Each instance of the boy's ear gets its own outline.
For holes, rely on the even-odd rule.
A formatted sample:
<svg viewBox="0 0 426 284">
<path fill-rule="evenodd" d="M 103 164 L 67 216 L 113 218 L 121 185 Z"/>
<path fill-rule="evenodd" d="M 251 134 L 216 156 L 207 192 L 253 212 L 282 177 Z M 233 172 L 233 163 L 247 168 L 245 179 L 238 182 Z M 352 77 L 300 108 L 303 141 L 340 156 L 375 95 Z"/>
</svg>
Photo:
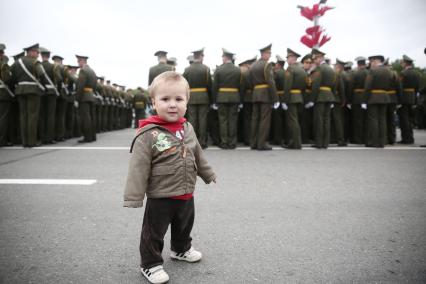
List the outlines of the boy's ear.
<svg viewBox="0 0 426 284">
<path fill-rule="evenodd" d="M 155 102 L 154 98 L 151 98 L 151 103 L 154 110 L 155 108 Z"/>
</svg>

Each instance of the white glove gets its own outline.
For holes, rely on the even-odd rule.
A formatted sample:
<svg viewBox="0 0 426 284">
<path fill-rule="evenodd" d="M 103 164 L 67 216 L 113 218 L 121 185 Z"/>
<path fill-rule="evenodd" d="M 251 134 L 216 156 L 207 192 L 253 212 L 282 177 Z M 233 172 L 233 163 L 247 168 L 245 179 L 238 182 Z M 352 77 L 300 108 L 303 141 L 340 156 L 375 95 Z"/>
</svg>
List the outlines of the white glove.
<svg viewBox="0 0 426 284">
<path fill-rule="evenodd" d="M 212 104 L 211 107 L 213 110 L 218 110 L 218 108 L 217 104 Z"/>
<path fill-rule="evenodd" d="M 238 107 L 238 111 L 239 113 L 242 108 L 243 108 L 243 104 L 239 104 Z"/>
<path fill-rule="evenodd" d="M 346 107 L 351 110 L 351 104 L 347 104 Z"/>
<path fill-rule="evenodd" d="M 282 109 L 286 111 L 287 109 L 288 111 L 288 107 L 286 103 L 281 103 L 281 105 Z"/>
<path fill-rule="evenodd" d="M 411 106 L 412 109 L 416 109 L 417 107 L 417 105 L 415 104 Z"/>
<path fill-rule="evenodd" d="M 399 109 L 403 106 L 400 104 L 399 104 L 395 107 L 398 109 Z"/>
<path fill-rule="evenodd" d="M 314 106 L 314 103 L 312 102 L 307 102 L 309 103 L 305 104 L 305 108 L 308 109 Z"/>
<path fill-rule="evenodd" d="M 365 110 L 367 109 L 367 104 L 363 103 L 362 105 L 361 103 L 361 108 Z"/>
<path fill-rule="evenodd" d="M 78 101 L 74 101 L 74 107 L 77 108 L 78 108 L 79 104 Z"/>
<path fill-rule="evenodd" d="M 334 108 L 334 104 L 331 104 L 330 107 L 330 109 L 333 109 Z"/>
<path fill-rule="evenodd" d="M 280 104 L 281 103 L 277 102 L 273 104 L 273 109 L 278 109 L 280 105 Z"/>
</svg>

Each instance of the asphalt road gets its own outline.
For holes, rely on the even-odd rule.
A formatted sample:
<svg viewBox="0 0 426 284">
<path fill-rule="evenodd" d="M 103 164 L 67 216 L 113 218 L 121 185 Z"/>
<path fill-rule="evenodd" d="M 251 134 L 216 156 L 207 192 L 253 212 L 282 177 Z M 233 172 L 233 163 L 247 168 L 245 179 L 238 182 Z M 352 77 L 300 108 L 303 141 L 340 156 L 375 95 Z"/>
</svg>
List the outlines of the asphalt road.
<svg viewBox="0 0 426 284">
<path fill-rule="evenodd" d="M 195 265 L 170 260 L 169 232 L 163 254 L 165 261 L 164 266 L 171 278 L 170 283 L 426 283 L 426 149 L 413 146 L 395 146 L 384 149 L 366 149 L 362 147 L 332 148 L 328 150 L 307 149 L 302 151 L 280 150 L 261 152 L 242 149 L 231 151 L 210 148 L 204 153 L 218 175 L 218 184 L 205 186 L 199 179 L 195 196 L 196 208 L 196 220 L 193 232 L 193 246 L 203 253 L 203 260 Z M 122 195 L 130 155 L 127 150 L 134 131 L 124 130 L 99 135 L 96 143 L 85 145 L 96 149 L 80 148 L 75 139 L 49 147 L 32 149 L 0 148 L 0 181 L 6 179 L 96 179 L 94 185 L 44 185 L 0 184 L 0 283 L 147 283 L 139 272 L 139 239 L 144 209 L 122 208 Z M 419 144 L 426 144 L 426 131 L 417 131 L 415 135 Z"/>
</svg>

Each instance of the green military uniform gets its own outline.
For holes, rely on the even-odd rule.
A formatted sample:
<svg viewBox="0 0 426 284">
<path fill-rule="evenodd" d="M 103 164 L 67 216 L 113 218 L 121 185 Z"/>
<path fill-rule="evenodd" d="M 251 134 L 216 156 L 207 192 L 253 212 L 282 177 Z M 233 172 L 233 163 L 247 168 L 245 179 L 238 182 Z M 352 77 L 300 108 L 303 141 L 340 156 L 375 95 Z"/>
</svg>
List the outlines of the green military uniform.
<svg viewBox="0 0 426 284">
<path fill-rule="evenodd" d="M 251 134 L 251 149 L 266 150 L 271 150 L 272 148 L 266 144 L 269 135 L 272 104 L 280 102 L 276 93 L 276 88 L 271 65 L 265 60 L 261 58 L 254 63 L 250 68 L 250 82 L 253 87 L 253 96 L 252 100 L 253 104 Z M 270 52 L 272 45 L 269 45 L 264 48 L 260 49 L 261 53 Z"/>
<path fill-rule="evenodd" d="M 22 143 L 24 147 L 34 147 L 40 145 L 40 143 L 37 139 L 37 135 L 41 97 L 44 93 L 45 89 L 41 83 L 45 83 L 43 77 L 43 71 L 40 63 L 36 58 L 28 56 L 20 58 L 16 64 L 15 63 L 11 69 L 13 81 L 16 84 L 15 93 L 18 98 L 20 113 L 20 124 Z M 24 49 L 29 53 L 39 49 L 39 45 L 37 44 Z"/>
<path fill-rule="evenodd" d="M 51 58 L 54 60 L 53 75 L 53 81 L 60 95 L 57 97 L 56 106 L 56 110 L 55 133 L 55 141 L 64 141 L 65 139 L 66 125 L 65 127 L 66 121 L 66 112 L 68 91 L 64 83 L 65 77 L 67 76 L 65 68 L 62 64 L 63 57 L 55 55 Z"/>
<path fill-rule="evenodd" d="M 209 105 L 212 101 L 211 89 L 212 87 L 212 80 L 209 67 L 203 64 L 199 58 L 202 58 L 204 49 L 203 49 L 192 52 L 194 53 L 195 61 L 188 67 L 184 71 L 183 75 L 188 82 L 190 87 L 190 98 L 188 103 L 187 116 L 189 121 L 193 126 L 202 149 L 207 147 L 207 117 L 209 110 Z"/>
<path fill-rule="evenodd" d="M 81 121 L 81 128 L 84 139 L 77 141 L 80 143 L 91 142 L 96 141 L 96 131 L 94 122 L 95 116 L 94 99 L 94 91 L 97 86 L 97 77 L 95 72 L 88 65 L 84 65 L 80 70 L 77 82 L 76 99 L 78 102 L 79 113 Z M 89 58 L 87 56 L 83 56 L 77 55 L 77 59 L 83 59 L 87 60 Z"/>
<path fill-rule="evenodd" d="M 397 107 L 398 99 L 397 94 L 401 94 L 401 87 L 399 79 L 396 71 L 392 70 L 391 67 L 387 65 L 387 68 L 389 68 L 392 74 L 391 85 L 390 89 L 387 92 L 389 98 L 389 102 L 386 108 L 386 114 L 387 144 L 393 145 L 396 141 L 396 132 L 395 115 Z"/>
<path fill-rule="evenodd" d="M 253 58 L 242 62 L 239 65 L 241 71 L 243 88 L 245 90 L 242 96 L 243 106 L 242 110 L 239 115 L 242 115 L 243 125 L 242 129 L 243 135 L 243 140 L 244 144 L 248 146 L 252 144 L 250 143 L 251 135 L 251 129 L 252 107 L 252 94 L 253 88 L 251 85 L 249 73 L 249 69 L 252 63 L 253 63 L 257 60 L 257 56 Z"/>
<path fill-rule="evenodd" d="M 300 64 L 301 63 L 296 62 L 290 65 L 289 66 L 286 71 L 286 77 L 284 89 L 284 94 L 281 101 L 287 108 L 286 112 L 286 119 L 289 136 L 288 134 L 287 148 L 292 149 L 301 149 L 302 145 L 302 136 L 300 124 L 301 118 L 303 114 L 303 102 L 304 104 L 303 95 L 306 90 L 307 74 Z M 288 48 L 287 51 L 287 58 L 291 56 L 297 58 L 301 55 Z"/>
<path fill-rule="evenodd" d="M 169 71 L 173 71 L 173 66 L 167 64 L 166 61 L 164 62 L 160 62 L 156 65 L 150 68 L 149 73 L 148 85 L 152 85 L 151 84 L 155 77 L 159 75 L 164 72 Z M 167 55 L 167 52 L 163 51 L 157 51 L 154 55 L 159 57 L 159 58 Z"/>
<path fill-rule="evenodd" d="M 142 88 L 138 88 L 135 93 L 134 96 L 133 100 L 135 111 L 135 115 L 134 128 L 138 128 L 139 124 L 139 120 L 145 119 L 146 117 L 146 111 L 147 107 L 150 103 L 148 95 L 146 94 Z"/>
<path fill-rule="evenodd" d="M 109 80 L 106 81 L 105 89 L 107 109 L 108 114 L 107 115 L 107 131 L 110 131 L 114 129 L 113 126 L 113 114 L 114 110 L 113 101 L 113 90 Z"/>
<path fill-rule="evenodd" d="M 101 111 L 99 119 L 100 119 L 100 131 L 103 132 L 107 131 L 108 108 L 106 89 L 104 84 L 105 78 L 102 76 L 98 78 L 97 91 L 100 96 L 101 94 Z"/>
<path fill-rule="evenodd" d="M 333 69 L 323 60 L 315 69 L 312 74 L 312 90 L 311 101 L 314 105 L 313 115 L 314 125 L 314 147 L 328 149 L 330 138 L 330 124 L 331 104 L 335 101 L 336 81 L 336 75 Z M 316 49 L 313 49 L 313 56 L 324 55 L 324 53 Z"/>
<path fill-rule="evenodd" d="M 358 68 L 353 72 L 352 81 L 352 87 L 348 96 L 348 102 L 351 107 L 351 115 L 352 143 L 359 144 L 364 144 L 366 139 L 366 110 L 362 108 L 362 105 L 366 103 L 365 101 L 364 92 L 365 80 L 367 76 L 368 72 L 366 68 L 366 57 L 358 57 L 354 60 L 358 62 Z"/>
<path fill-rule="evenodd" d="M 336 64 L 340 65 L 341 70 L 336 72 L 336 80 L 335 99 L 332 106 L 331 113 L 331 133 L 332 141 L 338 144 L 338 146 L 346 146 L 345 136 L 344 131 L 344 119 L 345 121 L 344 113 L 346 102 L 346 95 L 345 91 L 346 87 L 345 82 L 346 73 L 343 69 L 345 64 L 346 63 L 336 58 Z"/>
<path fill-rule="evenodd" d="M 400 125 L 401 131 L 401 139 L 400 143 L 405 144 L 410 144 L 414 143 L 413 128 L 413 107 L 417 104 L 416 99 L 417 101 L 416 94 L 418 93 L 420 86 L 420 74 L 416 71 L 414 69 L 412 65 L 413 60 L 404 54 L 403 60 L 407 65 L 400 75 L 400 79 L 402 87 L 402 93 L 399 102 L 401 106 L 399 110 Z"/>
<path fill-rule="evenodd" d="M 59 81 L 62 80 L 59 68 L 55 70 L 56 74 L 54 74 L 54 66 L 48 59 L 50 56 L 50 51 L 44 48 L 40 48 L 40 53 L 44 58 L 41 64 L 44 70 L 44 75 L 46 82 L 46 90 L 45 95 L 41 97 L 40 109 L 39 124 L 39 135 L 41 140 L 43 144 L 50 144 L 55 143 L 55 121 L 56 111 L 57 97 L 59 94 L 54 81 L 55 76 Z"/>
<path fill-rule="evenodd" d="M 285 112 L 282 108 L 272 109 L 271 120 L 271 143 L 277 145 L 284 145 L 284 141 L 286 141 L 286 134 L 287 132 Z M 277 95 L 281 102 L 284 94 L 285 76 L 285 72 L 284 68 L 285 60 L 281 56 L 277 55 L 276 57 L 277 61 L 274 72 L 274 79 L 277 91 Z"/>
<path fill-rule="evenodd" d="M 0 43 L 0 147 L 10 144 L 10 141 L 8 141 L 8 129 L 10 116 L 11 104 L 14 95 L 10 89 L 9 84 L 11 81 L 11 75 L 10 68 L 8 64 L 8 58 L 4 55 L 5 45 Z"/>
<path fill-rule="evenodd" d="M 301 134 L 302 132 L 302 143 L 305 144 L 312 143 L 313 137 L 313 109 L 304 107 L 302 111 Z M 307 69 L 304 69 L 306 76 L 306 88 L 303 94 L 303 100 L 305 103 L 310 101 L 311 97 L 312 89 L 312 81 L 310 75 L 311 71 L 313 71 L 308 68 L 311 66 L 307 66 Z M 312 55 L 309 53 L 304 56 L 301 61 L 303 65 L 307 62 L 312 62 Z"/>
<path fill-rule="evenodd" d="M 241 104 L 241 95 L 243 91 L 242 86 L 242 77 L 240 69 L 233 64 L 232 61 L 233 53 L 223 49 L 223 56 L 227 61 L 216 69 L 214 76 L 212 92 L 213 92 L 213 102 L 218 105 L 219 130 L 220 132 L 220 147 L 224 149 L 234 149 L 237 144 L 237 132 L 238 112 L 239 104 Z"/>
<path fill-rule="evenodd" d="M 74 130 L 76 126 L 76 118 L 75 99 L 76 87 L 77 77 L 71 73 L 71 70 L 77 70 L 77 66 L 66 66 L 64 70 L 65 71 L 64 84 L 67 90 L 67 94 L 65 98 L 66 103 L 65 110 L 65 138 L 69 139 L 75 137 L 82 136 L 77 133 L 75 133 L 79 135 L 74 135 Z"/>
<path fill-rule="evenodd" d="M 392 74 L 390 70 L 384 66 L 382 65 L 375 68 L 372 67 L 369 74 L 367 75 L 365 83 L 365 100 L 367 103 L 367 136 L 366 147 L 385 147 L 387 133 L 386 126 L 386 106 L 390 101 L 389 97 L 387 92 L 391 89 Z M 385 57 L 378 55 L 380 56 L 373 56 L 369 57 L 370 61 L 378 59 L 383 63 Z"/>
</svg>

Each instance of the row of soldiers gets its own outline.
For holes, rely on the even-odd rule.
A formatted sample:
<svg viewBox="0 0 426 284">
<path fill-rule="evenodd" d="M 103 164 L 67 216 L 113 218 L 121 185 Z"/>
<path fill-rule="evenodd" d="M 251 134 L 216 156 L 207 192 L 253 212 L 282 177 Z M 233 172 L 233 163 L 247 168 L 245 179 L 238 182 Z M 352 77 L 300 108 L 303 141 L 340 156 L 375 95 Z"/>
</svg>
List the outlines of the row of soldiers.
<svg viewBox="0 0 426 284">
<path fill-rule="evenodd" d="M 134 93 L 125 92 L 125 87 L 115 84 L 111 85 L 109 80 L 105 83 L 105 78 L 99 77 L 87 63 L 88 56 L 76 55 L 78 66 L 68 65 L 63 65 L 63 58 L 58 55 L 51 56 L 54 62 L 50 62 L 50 51 L 35 44 L 24 49 L 22 53 L 13 56 L 15 62 L 9 67 L 8 58 L 5 54 L 6 45 L 0 44 L 0 138 L 0 146 L 6 146 L 16 144 L 21 144 L 25 147 L 33 147 L 45 144 L 51 144 L 71 138 L 83 136 L 79 143 L 96 141 L 96 133 L 130 127 L 132 123 Z M 38 60 L 40 54 L 42 61 Z"/>
<path fill-rule="evenodd" d="M 204 49 L 193 51 L 190 59 L 190 66 L 186 68 L 183 74 L 190 86 L 190 96 L 187 113 L 187 118 L 192 124 L 202 147 L 207 148 L 208 132 L 214 143 L 224 149 L 232 149 L 236 147 L 238 138 L 253 149 L 262 150 L 272 149 L 268 141 L 290 149 L 302 149 L 302 143 L 311 143 L 313 147 L 326 149 L 331 142 L 341 146 L 346 146 L 348 142 L 356 144 L 364 144 L 368 147 L 383 147 L 387 144 L 396 144 L 395 114 L 398 113 L 402 139 L 398 143 L 409 144 L 414 143 L 412 120 L 413 109 L 417 104 L 420 81 L 420 75 L 413 68 L 413 60 L 404 54 L 402 61 L 403 71 L 398 75 L 385 61 L 384 55 L 375 55 L 368 58 L 360 57 L 356 58 L 357 68 L 352 71 L 352 64 L 337 59 L 334 68 L 326 61 L 325 53 L 317 49 L 306 55 L 298 62 L 301 55 L 289 48 L 287 52 L 286 60 L 278 55 L 276 64 L 269 63 L 272 44 L 260 49 L 260 58 L 255 57 L 240 63 L 238 68 L 234 63 L 235 54 L 223 48 L 222 56 L 223 64 L 217 67 L 212 77 L 209 67 L 203 64 Z M 168 61 L 166 51 L 158 51 L 154 55 L 158 57 L 158 64 L 150 68 L 148 84 L 158 75 L 166 71 L 174 70 L 175 60 Z M 285 61 L 289 66 L 284 69 Z"/>
</svg>

